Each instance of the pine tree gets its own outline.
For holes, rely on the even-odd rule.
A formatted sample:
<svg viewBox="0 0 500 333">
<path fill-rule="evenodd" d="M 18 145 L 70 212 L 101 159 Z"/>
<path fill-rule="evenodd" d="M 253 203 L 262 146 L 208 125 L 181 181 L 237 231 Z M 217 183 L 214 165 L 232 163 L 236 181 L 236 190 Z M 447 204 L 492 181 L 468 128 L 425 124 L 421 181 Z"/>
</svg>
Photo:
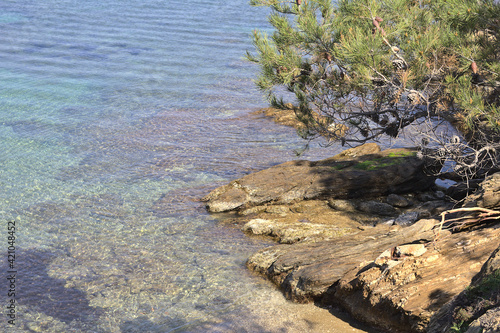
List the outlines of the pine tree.
<svg viewBox="0 0 500 333">
<path fill-rule="evenodd" d="M 407 127 L 414 124 L 431 124 L 422 141 L 422 153 L 441 160 L 452 159 L 455 163 L 455 171 L 463 176 L 471 176 L 477 172 L 488 172 L 499 167 L 497 151 L 500 147 L 496 134 L 500 134 L 500 35 L 500 3 L 493 0 L 387 0 L 383 1 L 367 0 L 307 0 L 299 1 L 267 0 L 250 0 L 251 5 L 271 7 L 269 21 L 273 28 L 271 35 L 255 30 L 252 38 L 257 52 L 247 54 L 248 59 L 259 64 L 261 73 L 256 82 L 274 107 L 284 107 L 288 98 L 292 98 L 298 119 L 307 126 L 300 134 L 306 139 L 324 137 L 328 142 L 355 145 L 385 136 L 396 137 Z M 466 139 L 455 137 L 445 139 L 433 132 L 438 123 L 443 120 L 450 121 L 463 132 Z"/>
</svg>

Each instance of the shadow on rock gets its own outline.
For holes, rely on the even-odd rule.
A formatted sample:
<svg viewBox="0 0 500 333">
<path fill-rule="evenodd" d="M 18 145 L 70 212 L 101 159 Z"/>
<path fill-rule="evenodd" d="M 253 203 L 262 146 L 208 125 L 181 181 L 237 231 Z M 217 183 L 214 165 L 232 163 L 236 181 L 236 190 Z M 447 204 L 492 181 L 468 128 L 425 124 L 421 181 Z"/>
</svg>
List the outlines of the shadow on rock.
<svg viewBox="0 0 500 333">
<path fill-rule="evenodd" d="M 426 310 L 431 311 L 435 311 L 439 310 L 442 306 L 443 304 L 452 299 L 452 298 L 456 295 L 441 289 L 436 289 L 429 294 L 429 299 L 430 303 L 426 308 Z"/>
<path fill-rule="evenodd" d="M 370 325 L 368 325 L 358 321 L 346 311 L 339 307 L 335 306 L 330 306 L 329 311 L 333 316 L 340 319 L 345 322 L 348 322 L 353 328 L 364 331 L 370 333 L 383 333 L 383 331 L 377 329 Z M 315 304 L 320 307 L 323 307 L 320 302 L 316 302 Z"/>
</svg>

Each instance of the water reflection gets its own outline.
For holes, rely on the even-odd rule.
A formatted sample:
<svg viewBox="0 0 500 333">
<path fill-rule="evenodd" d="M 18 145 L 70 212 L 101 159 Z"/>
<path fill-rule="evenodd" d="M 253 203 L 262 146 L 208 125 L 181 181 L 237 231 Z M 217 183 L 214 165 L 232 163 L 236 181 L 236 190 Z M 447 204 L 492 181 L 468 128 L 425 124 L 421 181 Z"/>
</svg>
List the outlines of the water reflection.
<svg viewBox="0 0 500 333">
<path fill-rule="evenodd" d="M 246 237 L 240 230 L 218 223 L 214 216 L 208 215 L 198 200 L 216 186 L 245 174 L 294 158 L 293 149 L 303 144 L 292 129 L 275 125 L 267 119 L 249 113 L 264 103 L 252 83 L 254 68 L 240 59 L 250 45 L 249 35 L 252 28 L 266 20 L 263 12 L 248 7 L 246 1 L 128 1 L 126 5 L 119 1 L 48 1 L 18 1 L 1 3 L 0 70 L 0 184 L 0 211 L 4 220 L 14 219 L 18 222 L 19 308 L 19 327 L 6 327 L 13 332 L 112 332 L 225 331 L 298 332 L 311 330 L 308 322 L 295 318 L 302 308 L 289 303 L 268 283 L 248 273 L 243 264 L 250 254 L 267 245 L 266 241 Z M 307 157 L 314 159 L 332 154 L 332 150 L 313 149 Z M 0 301 L 5 304 L 6 294 L 0 292 Z M 0 330 L 7 330 L 2 318 Z"/>
</svg>

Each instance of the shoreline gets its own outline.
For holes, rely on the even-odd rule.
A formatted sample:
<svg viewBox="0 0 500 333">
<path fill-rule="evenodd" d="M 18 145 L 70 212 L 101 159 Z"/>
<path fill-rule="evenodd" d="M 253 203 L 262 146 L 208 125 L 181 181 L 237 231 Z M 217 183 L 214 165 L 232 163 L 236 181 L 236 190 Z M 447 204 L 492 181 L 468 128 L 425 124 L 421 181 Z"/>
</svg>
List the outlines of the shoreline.
<svg viewBox="0 0 500 333">
<path fill-rule="evenodd" d="M 322 195 L 324 189 L 318 192 L 310 191 L 311 185 L 307 180 L 302 185 L 299 180 L 309 173 L 316 174 L 326 169 L 303 169 L 326 165 L 330 173 L 339 171 L 339 178 L 365 177 L 358 166 L 368 165 L 377 180 L 382 175 L 375 170 L 382 169 L 384 174 L 395 165 L 394 176 L 406 171 L 411 164 L 411 155 L 399 152 L 379 152 L 371 146 L 363 147 L 351 149 L 326 160 L 289 162 L 248 175 L 217 188 L 203 199 L 209 212 L 232 211 L 232 220 L 250 237 L 256 236 L 274 240 L 276 245 L 260 250 L 248 259 L 247 268 L 275 284 L 289 300 L 300 303 L 310 303 L 322 310 L 338 306 L 349 313 L 350 323 L 398 332 L 425 332 L 425 328 L 433 319 L 433 315 L 466 287 L 493 250 L 500 245 L 491 240 L 500 235 L 500 227 L 494 225 L 480 232 L 469 232 L 457 236 L 469 238 L 467 246 L 457 251 L 454 247 L 456 237 L 448 231 L 440 233 L 444 238 L 441 244 L 444 248 L 438 251 L 430 245 L 436 241 L 436 228 L 439 224 L 438 215 L 454 206 L 443 201 L 446 189 L 434 186 L 430 191 L 415 185 L 420 181 L 414 181 L 399 194 L 387 194 L 401 188 L 401 184 L 388 185 L 388 190 L 377 195 L 355 186 L 358 201 L 348 197 L 339 199 Z M 436 289 L 422 287 L 413 276 L 429 276 L 440 272 L 434 280 L 443 290 L 440 295 L 434 296 Z M 383 305 L 387 288 L 404 290 L 401 303 Z M 251 113 L 273 117 L 275 122 L 283 125 L 296 127 L 281 111 L 276 118 L 269 109 L 261 109 Z M 469 250 L 478 253 L 478 258 L 459 259 L 471 269 L 448 267 L 456 256 L 463 257 Z M 405 276 L 399 288 L 390 281 L 376 282 L 387 273 Z M 401 156 L 401 162 L 377 162 L 384 156 Z M 381 302 L 364 296 L 367 287 Z M 427 310 L 404 310 L 404 306 L 419 307 L 418 303 Z M 282 181 L 274 182 L 279 174 L 288 175 Z M 455 281 L 452 285 L 442 281 L 451 278 Z M 445 262 L 436 266 L 436 256 Z M 404 314 L 402 322 L 393 319 Z M 343 263 L 343 257 L 352 258 Z M 400 293 L 393 289 L 389 294 Z M 295 171 L 299 177 L 291 176 Z M 437 299 L 429 304 L 433 296 Z M 330 196 L 335 192 L 326 191 Z M 361 285 L 357 282 L 362 276 Z"/>
</svg>

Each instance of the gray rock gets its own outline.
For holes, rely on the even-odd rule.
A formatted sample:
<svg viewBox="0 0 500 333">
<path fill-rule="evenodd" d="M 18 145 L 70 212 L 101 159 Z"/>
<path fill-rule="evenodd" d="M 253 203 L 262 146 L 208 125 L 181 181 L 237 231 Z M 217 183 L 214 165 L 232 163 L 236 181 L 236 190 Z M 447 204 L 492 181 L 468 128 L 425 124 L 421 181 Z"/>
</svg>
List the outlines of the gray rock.
<svg viewBox="0 0 500 333">
<path fill-rule="evenodd" d="M 329 201 L 328 199 L 328 204 L 331 208 L 339 211 L 348 212 L 354 212 L 357 210 L 355 204 L 349 200 L 335 199 L 330 199 Z"/>
<path fill-rule="evenodd" d="M 397 211 L 392 205 L 385 203 L 374 201 L 365 201 L 358 204 L 357 208 L 361 211 L 369 214 L 373 214 L 385 216 L 392 216 L 398 213 L 397 212 Z"/>
<path fill-rule="evenodd" d="M 462 200 L 469 195 L 476 191 L 482 181 L 483 180 L 473 179 L 466 182 L 459 182 L 448 187 L 446 191 L 446 196 L 458 201 Z"/>
<path fill-rule="evenodd" d="M 402 208 L 404 208 L 410 206 L 410 202 L 404 197 L 400 195 L 395 194 L 391 194 L 387 196 L 386 201 L 389 204 L 395 207 Z"/>
<path fill-rule="evenodd" d="M 417 195 L 417 199 L 422 202 L 426 202 L 435 200 L 436 198 L 433 193 L 429 193 L 425 192 Z"/>
<path fill-rule="evenodd" d="M 471 323 L 466 333 L 496 333 L 500 332 L 500 307 L 495 307 L 497 308 L 490 309 L 484 314 L 480 317 Z"/>
<path fill-rule="evenodd" d="M 412 209 L 412 211 L 416 211 L 420 214 L 419 218 L 427 218 L 431 216 L 436 216 L 440 214 L 444 211 L 447 210 L 455 208 L 453 203 L 442 200 L 435 200 L 433 201 L 428 201 L 422 204 L 417 207 Z"/>
<path fill-rule="evenodd" d="M 417 221 L 419 220 L 420 214 L 419 212 L 413 211 L 415 212 L 410 212 L 404 213 L 400 215 L 394 220 L 394 224 L 396 224 L 402 226 L 407 226 L 411 225 Z"/>
<path fill-rule="evenodd" d="M 446 196 L 444 192 L 442 191 L 436 191 L 435 194 L 434 194 L 437 199 L 441 200 L 445 199 Z"/>
</svg>

